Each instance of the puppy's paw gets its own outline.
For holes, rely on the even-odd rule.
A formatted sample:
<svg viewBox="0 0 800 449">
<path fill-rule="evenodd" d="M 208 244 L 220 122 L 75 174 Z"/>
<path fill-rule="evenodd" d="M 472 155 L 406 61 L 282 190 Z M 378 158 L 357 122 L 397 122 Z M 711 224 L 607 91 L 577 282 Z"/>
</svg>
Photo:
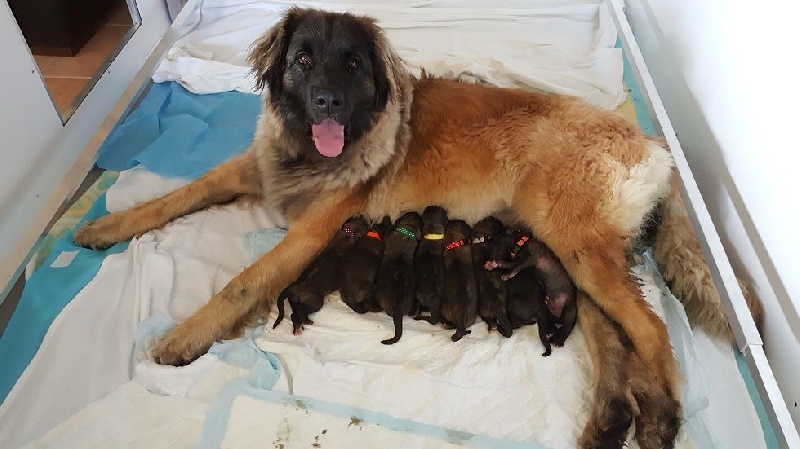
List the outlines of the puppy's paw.
<svg viewBox="0 0 800 449">
<path fill-rule="evenodd" d="M 184 326 L 179 326 L 171 331 L 152 348 L 151 354 L 155 362 L 161 365 L 183 366 L 188 364 L 207 352 L 213 342 L 208 343 L 198 339 L 192 335 L 192 331 L 186 331 Z"/>
<path fill-rule="evenodd" d="M 549 338 L 549 342 L 554 346 L 559 347 L 563 347 L 567 338 L 567 336 L 562 334 L 561 332 L 557 332 L 554 334 Z"/>
<path fill-rule="evenodd" d="M 105 250 L 121 240 L 115 235 L 118 229 L 115 217 L 109 215 L 94 221 L 90 221 L 86 223 L 74 233 L 73 240 L 77 245 L 87 248 L 98 250 Z"/>
</svg>

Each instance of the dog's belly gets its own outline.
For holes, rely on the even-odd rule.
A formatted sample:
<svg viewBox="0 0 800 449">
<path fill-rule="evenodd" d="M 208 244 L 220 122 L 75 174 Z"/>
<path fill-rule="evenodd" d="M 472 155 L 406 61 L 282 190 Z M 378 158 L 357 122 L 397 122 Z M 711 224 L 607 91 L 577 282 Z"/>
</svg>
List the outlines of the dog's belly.
<svg viewBox="0 0 800 449">
<path fill-rule="evenodd" d="M 421 214 L 427 206 L 436 205 L 443 207 L 447 212 L 449 217 L 463 219 L 471 225 L 489 215 L 495 215 L 507 209 L 511 198 L 511 190 L 502 183 L 496 181 L 497 177 L 469 177 L 451 170 L 449 174 L 440 172 L 412 170 L 413 173 L 403 173 L 377 186 L 370 197 L 366 212 L 370 218 L 379 219 L 385 215 L 389 215 L 394 220 L 404 212 L 415 211 Z"/>
</svg>

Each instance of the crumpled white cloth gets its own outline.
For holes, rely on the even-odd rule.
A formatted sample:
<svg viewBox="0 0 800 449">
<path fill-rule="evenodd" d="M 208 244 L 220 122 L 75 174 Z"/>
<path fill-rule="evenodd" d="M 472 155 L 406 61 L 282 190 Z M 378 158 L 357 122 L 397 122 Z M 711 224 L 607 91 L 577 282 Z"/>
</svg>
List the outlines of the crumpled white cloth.
<svg viewBox="0 0 800 449">
<path fill-rule="evenodd" d="M 338 11 L 348 11 L 375 17 L 413 73 L 419 73 L 423 66 L 430 74 L 490 83 L 498 86 L 531 88 L 579 97 L 602 107 L 613 109 L 625 100 L 622 78 L 622 52 L 616 47 L 616 29 L 605 4 L 597 0 L 573 0 L 561 1 L 539 0 L 530 2 L 512 1 L 493 2 L 490 8 L 483 2 L 470 1 L 461 3 L 449 1 L 371 3 L 365 2 L 307 2 L 303 5 Z M 187 34 L 178 40 L 160 63 L 153 76 L 155 82 L 175 80 L 193 93 L 210 93 L 226 91 L 256 92 L 246 59 L 251 44 L 271 26 L 293 2 L 245 0 L 205 0 L 186 22 Z"/>
</svg>

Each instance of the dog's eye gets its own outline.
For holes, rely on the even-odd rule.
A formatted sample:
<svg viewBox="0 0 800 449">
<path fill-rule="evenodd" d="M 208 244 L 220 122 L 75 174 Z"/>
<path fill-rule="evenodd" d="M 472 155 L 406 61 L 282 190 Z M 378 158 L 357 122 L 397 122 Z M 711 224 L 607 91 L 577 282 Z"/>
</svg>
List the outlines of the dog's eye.
<svg viewBox="0 0 800 449">
<path fill-rule="evenodd" d="M 306 67 L 310 67 L 313 62 L 311 56 L 306 53 L 299 53 L 297 57 L 297 62 L 302 65 Z"/>
<path fill-rule="evenodd" d="M 348 57 L 347 65 L 348 69 L 353 70 L 357 70 L 360 66 L 360 62 L 357 58 L 351 57 L 349 59 Z"/>
</svg>

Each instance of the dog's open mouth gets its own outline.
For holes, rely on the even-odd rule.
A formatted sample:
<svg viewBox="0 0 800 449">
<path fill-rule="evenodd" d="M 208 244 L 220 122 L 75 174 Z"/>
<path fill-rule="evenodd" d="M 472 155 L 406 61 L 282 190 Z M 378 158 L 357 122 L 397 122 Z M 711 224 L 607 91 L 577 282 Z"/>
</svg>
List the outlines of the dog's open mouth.
<svg viewBox="0 0 800 449">
<path fill-rule="evenodd" d="M 310 133 L 318 152 L 322 155 L 328 157 L 335 157 L 341 154 L 345 145 L 347 130 L 345 126 L 338 123 L 332 119 L 327 119 L 318 124 L 310 124 Z"/>
</svg>

